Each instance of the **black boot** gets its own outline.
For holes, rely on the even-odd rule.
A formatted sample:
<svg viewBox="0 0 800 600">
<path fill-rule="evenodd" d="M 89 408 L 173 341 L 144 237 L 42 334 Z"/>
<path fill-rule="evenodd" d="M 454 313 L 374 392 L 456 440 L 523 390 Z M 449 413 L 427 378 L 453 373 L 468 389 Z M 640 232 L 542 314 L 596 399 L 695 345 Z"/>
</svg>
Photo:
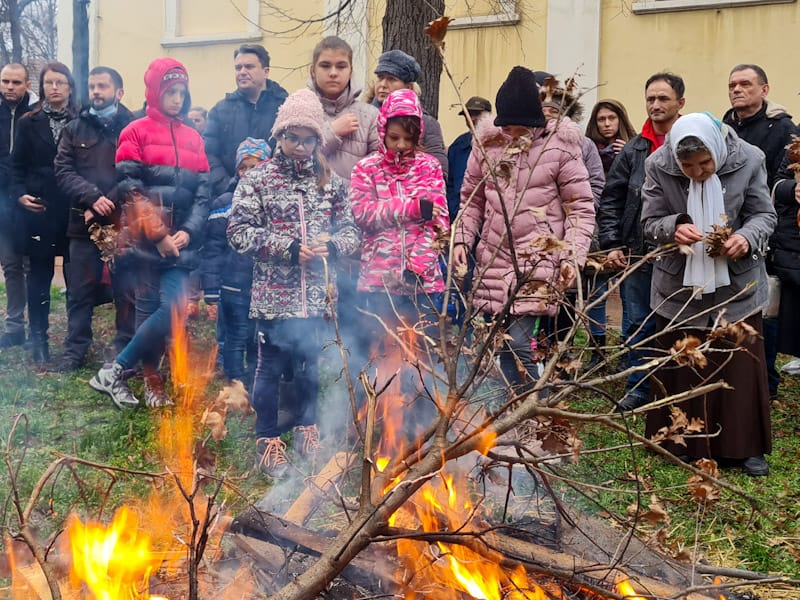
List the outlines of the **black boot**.
<svg viewBox="0 0 800 600">
<path fill-rule="evenodd" d="M 584 368 L 585 371 L 589 371 L 604 363 L 605 357 L 601 348 L 605 347 L 606 343 L 606 335 L 598 335 L 593 337 L 594 345 L 590 359 Z"/>
<path fill-rule="evenodd" d="M 49 362 L 49 347 L 47 342 L 33 342 L 31 350 L 32 354 L 31 358 L 33 363 L 37 365 L 43 365 Z"/>
</svg>

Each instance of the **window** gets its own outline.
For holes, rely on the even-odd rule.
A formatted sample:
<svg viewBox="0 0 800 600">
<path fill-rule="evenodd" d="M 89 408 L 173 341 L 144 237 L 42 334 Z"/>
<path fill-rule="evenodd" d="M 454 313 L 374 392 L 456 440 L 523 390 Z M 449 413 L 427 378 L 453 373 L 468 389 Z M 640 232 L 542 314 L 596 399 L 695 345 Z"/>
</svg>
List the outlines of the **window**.
<svg viewBox="0 0 800 600">
<path fill-rule="evenodd" d="M 219 18 L 210 21 L 204 18 L 193 18 L 198 15 L 203 16 L 206 6 L 197 0 L 165 0 L 164 36 L 161 42 L 162 47 L 172 47 L 255 42 L 264 39 L 259 26 L 261 13 L 259 0 L 232 0 L 226 7 L 224 11 L 218 14 Z M 203 22 L 207 28 L 210 22 L 211 30 L 203 28 Z M 185 28 L 196 33 L 185 33 Z"/>
<path fill-rule="evenodd" d="M 520 17 L 517 11 L 517 0 L 495 0 L 491 2 L 485 2 L 486 6 L 481 6 L 481 3 L 468 3 L 473 9 L 468 16 L 462 16 L 454 18 L 449 25 L 447 29 L 462 29 L 478 27 L 514 25 L 520 21 Z M 490 8 L 494 11 L 489 14 L 481 14 L 485 8 Z"/>
<path fill-rule="evenodd" d="M 680 11 L 695 10 L 717 8 L 727 8 L 771 4 L 779 4 L 795 2 L 797 0 L 640 0 L 633 2 L 632 7 L 633 12 L 637 14 L 660 12 Z"/>
</svg>

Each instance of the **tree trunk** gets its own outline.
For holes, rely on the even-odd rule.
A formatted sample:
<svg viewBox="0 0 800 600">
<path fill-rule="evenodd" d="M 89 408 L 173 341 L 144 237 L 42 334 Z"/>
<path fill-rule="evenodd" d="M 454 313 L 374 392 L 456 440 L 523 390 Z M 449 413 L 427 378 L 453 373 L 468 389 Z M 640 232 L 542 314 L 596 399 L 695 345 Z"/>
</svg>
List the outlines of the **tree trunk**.
<svg viewBox="0 0 800 600">
<path fill-rule="evenodd" d="M 89 96 L 87 88 L 88 82 L 89 46 L 89 29 L 87 5 L 89 0 L 73 0 L 73 40 L 72 44 L 73 64 L 73 75 L 77 89 L 74 91 L 78 104 L 85 105 Z"/>
<path fill-rule="evenodd" d="M 439 85 L 442 68 L 442 59 L 423 31 L 429 22 L 443 15 L 445 6 L 444 0 L 428 0 L 421 2 L 414 0 L 387 0 L 385 13 L 382 21 L 383 41 L 383 51 L 399 49 L 415 57 L 422 69 L 419 84 L 422 90 L 421 102 L 425 111 L 434 117 L 438 117 Z"/>
<path fill-rule="evenodd" d="M 22 52 L 21 19 L 22 13 L 26 4 L 19 5 L 18 0 L 9 0 L 9 13 L 11 16 L 9 26 L 11 42 L 11 62 L 18 63 L 23 63 Z"/>
</svg>

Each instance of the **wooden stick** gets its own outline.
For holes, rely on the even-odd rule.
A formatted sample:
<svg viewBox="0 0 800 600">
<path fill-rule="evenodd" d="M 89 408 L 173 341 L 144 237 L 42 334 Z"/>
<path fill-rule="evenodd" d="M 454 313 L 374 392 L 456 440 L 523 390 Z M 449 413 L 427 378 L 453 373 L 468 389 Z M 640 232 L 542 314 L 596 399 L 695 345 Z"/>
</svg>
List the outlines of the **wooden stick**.
<svg viewBox="0 0 800 600">
<path fill-rule="evenodd" d="M 350 467 L 355 455 L 344 452 L 335 453 L 317 475 L 307 478 L 306 487 L 285 513 L 282 517 L 286 520 L 301 526 L 305 524 L 340 478 Z"/>
</svg>

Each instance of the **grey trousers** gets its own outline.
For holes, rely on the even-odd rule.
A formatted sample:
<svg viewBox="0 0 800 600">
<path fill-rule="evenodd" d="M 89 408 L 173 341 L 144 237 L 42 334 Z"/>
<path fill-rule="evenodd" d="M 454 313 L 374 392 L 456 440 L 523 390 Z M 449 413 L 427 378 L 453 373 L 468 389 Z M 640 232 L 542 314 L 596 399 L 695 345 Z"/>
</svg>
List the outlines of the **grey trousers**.
<svg viewBox="0 0 800 600">
<path fill-rule="evenodd" d="M 5 321 L 5 333 L 16 334 L 25 332 L 25 321 L 24 314 L 27 296 L 24 257 L 14 252 L 10 234 L 0 231 L 0 265 L 2 269 L 6 287 L 7 301 Z"/>
</svg>

